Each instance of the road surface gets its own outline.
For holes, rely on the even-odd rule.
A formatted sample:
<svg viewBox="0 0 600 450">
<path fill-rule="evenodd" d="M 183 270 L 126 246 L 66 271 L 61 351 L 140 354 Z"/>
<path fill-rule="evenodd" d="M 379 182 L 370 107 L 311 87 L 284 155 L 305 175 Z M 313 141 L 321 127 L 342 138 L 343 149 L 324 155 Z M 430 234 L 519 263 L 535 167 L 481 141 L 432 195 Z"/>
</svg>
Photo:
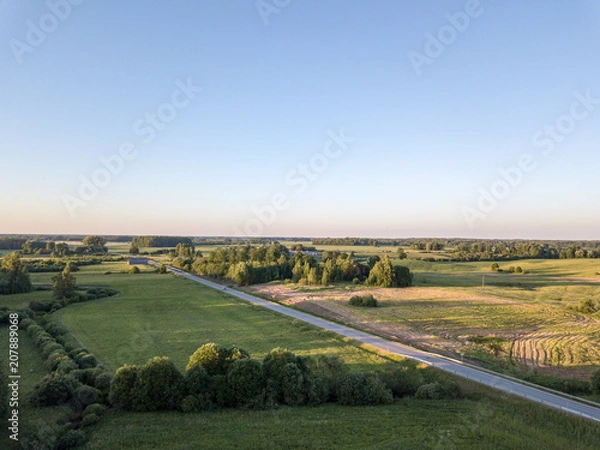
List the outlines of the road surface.
<svg viewBox="0 0 600 450">
<path fill-rule="evenodd" d="M 391 341 L 339 324 L 275 303 L 254 296 L 190 274 L 172 267 L 167 269 L 175 274 L 224 292 L 237 298 L 310 324 L 403 357 L 409 358 L 499 390 L 511 394 L 575 415 L 588 419 L 600 422 L 600 408 L 573 400 L 487 372 L 460 363 L 456 361 Z M 148 262 L 153 265 L 159 265 L 152 261 Z"/>
</svg>

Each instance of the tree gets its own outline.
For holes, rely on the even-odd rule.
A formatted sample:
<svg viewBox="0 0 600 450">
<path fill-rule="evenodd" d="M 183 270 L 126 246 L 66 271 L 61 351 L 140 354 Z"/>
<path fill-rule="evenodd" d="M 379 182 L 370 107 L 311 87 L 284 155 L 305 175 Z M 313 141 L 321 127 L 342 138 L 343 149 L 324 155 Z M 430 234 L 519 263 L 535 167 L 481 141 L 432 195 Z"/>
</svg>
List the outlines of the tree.
<svg viewBox="0 0 600 450">
<path fill-rule="evenodd" d="M 242 406 L 251 405 L 260 406 L 264 392 L 265 384 L 264 369 L 260 362 L 253 359 L 246 358 L 233 362 L 227 375 L 227 381 L 230 387 L 233 403 L 237 406 Z"/>
<path fill-rule="evenodd" d="M 406 259 L 408 256 L 405 250 L 401 247 L 399 247 L 397 251 L 398 255 L 398 258 L 402 260 L 402 259 Z"/>
<path fill-rule="evenodd" d="M 369 276 L 366 281 L 367 285 L 383 287 L 408 287 L 412 285 L 413 277 L 409 269 L 403 266 L 393 266 L 387 254 L 383 259 L 375 264 L 371 270 Z"/>
<path fill-rule="evenodd" d="M 83 240 L 83 246 L 91 253 L 107 253 L 106 240 L 99 236 L 86 236 Z"/>
<path fill-rule="evenodd" d="M 207 343 L 196 350 L 190 357 L 186 370 L 190 370 L 194 366 L 199 364 L 206 370 L 209 375 L 226 375 L 230 365 L 237 360 L 249 358 L 249 354 L 244 350 L 236 347 L 226 348 L 214 343 Z"/>
<path fill-rule="evenodd" d="M 60 299 L 65 298 L 71 298 L 76 291 L 76 278 L 71 272 L 68 266 L 59 274 L 55 275 L 52 279 L 53 292 L 56 298 Z"/>
<path fill-rule="evenodd" d="M 137 366 L 129 366 L 125 365 L 118 369 L 111 383 L 109 395 L 109 402 L 116 406 L 128 410 L 133 409 L 133 402 L 132 393 L 138 377 L 139 369 Z"/>
<path fill-rule="evenodd" d="M 183 396 L 184 390 L 184 377 L 167 357 L 155 357 L 148 361 L 148 363 L 140 368 L 134 385 L 132 394 L 133 400 L 133 409 L 141 411 L 173 410 L 179 406 Z"/>
<path fill-rule="evenodd" d="M 391 403 L 393 400 L 392 392 L 388 389 L 378 376 L 372 373 L 349 373 L 340 381 L 340 385 L 338 389 L 338 399 L 339 403 L 344 405 L 361 406 L 383 404 Z"/>
<path fill-rule="evenodd" d="M 17 294 L 31 292 L 33 288 L 30 279 L 27 269 L 20 259 L 18 253 L 14 252 L 2 258 L 2 263 L 0 271 L 0 294 Z"/>
<path fill-rule="evenodd" d="M 140 251 L 139 247 L 133 244 L 132 243 L 129 249 L 129 253 L 132 254 L 137 255 L 141 252 Z"/>
<path fill-rule="evenodd" d="M 491 271 L 493 271 L 498 272 L 499 270 L 499 264 L 497 263 L 493 263 L 491 266 Z"/>
</svg>

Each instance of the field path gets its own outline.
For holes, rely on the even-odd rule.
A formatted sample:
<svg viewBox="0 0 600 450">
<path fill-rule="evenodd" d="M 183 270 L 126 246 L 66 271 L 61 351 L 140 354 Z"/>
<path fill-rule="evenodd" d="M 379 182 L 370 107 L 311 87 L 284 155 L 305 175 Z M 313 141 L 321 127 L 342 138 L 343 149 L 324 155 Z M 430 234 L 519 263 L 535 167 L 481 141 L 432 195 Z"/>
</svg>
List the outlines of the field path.
<svg viewBox="0 0 600 450">
<path fill-rule="evenodd" d="M 302 321 L 345 337 L 367 344 L 385 351 L 423 363 L 510 394 L 514 395 L 578 416 L 600 422 L 600 408 L 552 393 L 515 380 L 472 367 L 455 360 L 430 353 L 388 340 L 278 304 L 254 296 L 190 274 L 176 268 L 168 267 L 168 271 L 217 290 L 223 291 L 232 296 L 245 301 Z M 150 265 L 158 266 L 159 264 L 153 261 L 149 261 Z"/>
</svg>

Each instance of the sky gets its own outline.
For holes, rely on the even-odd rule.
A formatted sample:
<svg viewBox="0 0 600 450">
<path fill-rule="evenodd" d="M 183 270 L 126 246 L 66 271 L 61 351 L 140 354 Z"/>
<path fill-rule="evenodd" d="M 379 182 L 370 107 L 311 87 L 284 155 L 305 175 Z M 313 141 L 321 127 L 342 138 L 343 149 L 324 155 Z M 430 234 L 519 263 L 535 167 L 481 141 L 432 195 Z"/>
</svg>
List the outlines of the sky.
<svg viewBox="0 0 600 450">
<path fill-rule="evenodd" d="M 184 1 L 51 0 L 44 2 L 0 1 L 0 234 L 156 234 L 206 236 L 322 236 L 600 239 L 600 184 L 598 175 L 600 119 L 600 3 L 592 1 L 475 1 L 210 0 Z"/>
</svg>

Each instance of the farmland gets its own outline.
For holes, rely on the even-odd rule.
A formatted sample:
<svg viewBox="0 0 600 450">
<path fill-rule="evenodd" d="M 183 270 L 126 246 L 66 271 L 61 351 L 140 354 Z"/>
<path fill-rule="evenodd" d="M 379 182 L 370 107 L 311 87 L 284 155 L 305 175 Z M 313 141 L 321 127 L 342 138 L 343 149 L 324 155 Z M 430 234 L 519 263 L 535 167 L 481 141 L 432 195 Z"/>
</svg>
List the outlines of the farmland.
<svg viewBox="0 0 600 450">
<path fill-rule="evenodd" d="M 539 448 L 540 443 L 550 448 L 571 448 L 574 435 L 580 448 L 594 448 L 600 433 L 597 425 L 465 382 L 460 382 L 467 397 L 459 401 L 402 399 L 393 404 L 366 408 L 332 405 L 310 408 L 282 408 L 264 411 L 227 410 L 186 415 L 170 412 L 142 414 L 111 410 L 99 424 L 90 429 L 89 439 L 84 448 L 186 448 L 197 445 L 207 448 L 363 448 L 371 446 L 382 448 Z M 141 273 L 132 275 L 124 262 L 105 262 L 100 265 L 81 267 L 76 275 L 79 286 L 105 286 L 119 290 L 118 296 L 68 306 L 49 316 L 51 320 L 64 324 L 80 342 L 112 371 L 124 364 L 142 364 L 155 355 L 168 356 L 182 371 L 192 351 L 207 342 L 241 346 L 260 359 L 273 347 L 285 347 L 300 355 L 339 355 L 353 370 L 380 371 L 394 362 L 364 350 L 329 333 L 236 300 L 226 294 L 171 275 L 159 275 L 149 266 L 140 266 Z M 390 311 L 410 298 L 395 298 L 399 293 L 422 296 L 411 300 L 414 304 L 401 313 L 422 310 L 439 322 L 447 314 L 449 319 L 469 315 L 458 307 L 459 299 L 448 296 L 448 290 L 454 290 L 456 296 L 465 295 L 456 288 L 423 286 L 422 279 L 431 275 L 417 270 L 417 287 L 404 290 L 382 289 L 373 291 L 385 307 L 359 312 L 365 314 Z M 331 288 L 312 288 L 274 283 L 269 288 L 286 289 L 294 295 L 309 296 L 322 306 L 346 308 L 341 298 L 357 288 L 351 285 L 341 285 Z M 68 420 L 63 411 L 52 408 L 26 408 L 22 417 L 35 427 L 57 428 L 57 420 Z M 23 354 L 30 377 L 22 392 L 27 396 L 32 387 L 46 372 L 28 337 L 23 335 Z M 24 295 L 3 296 L 3 304 L 17 309 L 24 305 Z M 34 273 L 31 278 L 36 286 L 50 285 L 51 273 Z M 479 276 L 457 266 L 440 277 Z M 26 294 L 27 300 L 50 300 L 52 293 L 46 290 Z M 487 294 L 481 299 L 468 298 L 469 302 L 495 305 L 499 300 Z M 494 321 L 493 310 L 481 309 L 480 314 Z M 366 315 L 358 316 L 365 324 L 376 320 Z M 448 322 L 443 324 L 449 335 L 455 331 Z M 499 287 L 503 296 L 515 288 Z M 442 308 L 439 318 L 431 313 Z M 400 320 L 393 325 L 401 331 Z M 465 292 L 479 288 L 466 286 Z"/>
<path fill-rule="evenodd" d="M 498 360 L 510 361 L 524 368 L 569 377 L 586 377 L 591 368 L 600 364 L 600 314 L 584 314 L 576 310 L 583 301 L 600 302 L 600 277 L 596 275 L 600 266 L 597 260 L 525 260 L 501 263 L 501 266 L 518 265 L 529 274 L 491 273 L 489 262 L 432 262 L 414 259 L 419 253 L 411 253 L 408 259 L 395 261 L 411 268 L 415 276 L 414 287 L 407 289 L 375 289 L 349 284 L 326 287 L 328 288 L 275 283 L 251 287 L 251 291 L 315 313 L 357 326 L 400 341 L 456 357 L 462 354 L 489 362 L 495 359 L 485 345 L 474 344 L 481 337 L 496 339 L 502 346 L 496 350 Z M 372 293 L 380 302 L 380 308 L 355 308 L 347 305 L 349 297 L 356 291 Z M 379 254 L 385 254 L 390 250 L 379 249 Z"/>
</svg>

